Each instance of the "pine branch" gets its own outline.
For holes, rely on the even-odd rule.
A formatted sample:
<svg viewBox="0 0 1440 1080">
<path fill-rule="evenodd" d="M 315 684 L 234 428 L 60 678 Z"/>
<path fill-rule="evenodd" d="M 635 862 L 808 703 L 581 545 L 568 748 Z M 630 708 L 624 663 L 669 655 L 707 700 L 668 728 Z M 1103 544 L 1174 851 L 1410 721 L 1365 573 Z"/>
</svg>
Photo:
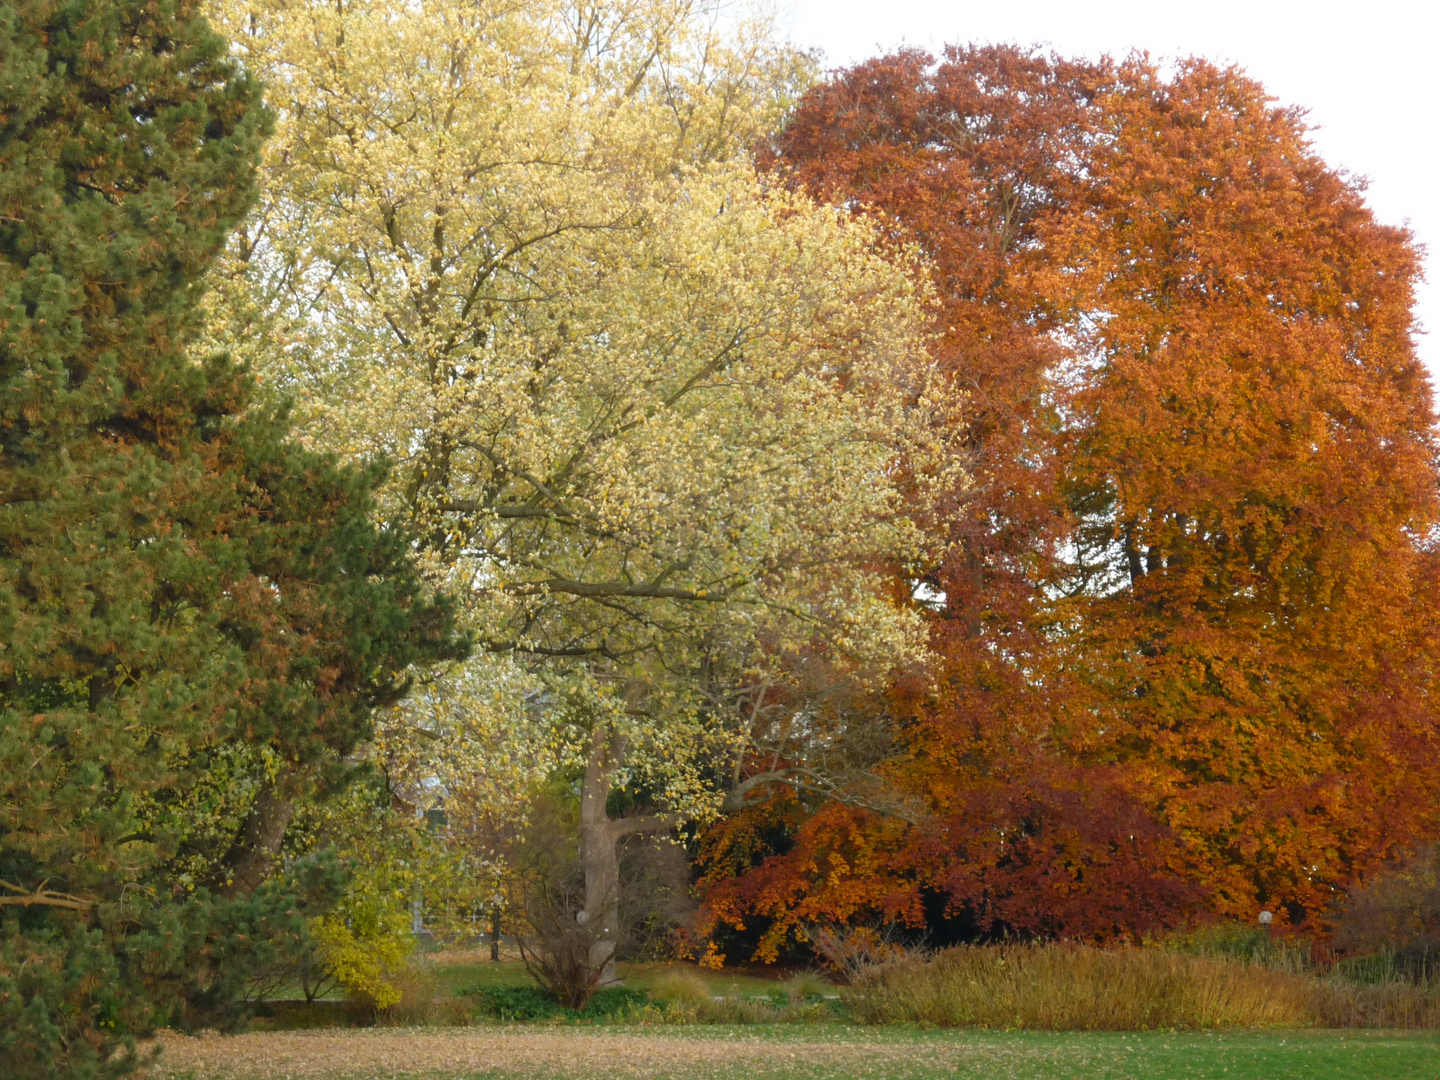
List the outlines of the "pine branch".
<svg viewBox="0 0 1440 1080">
<path fill-rule="evenodd" d="M 72 894 L 56 892 L 45 888 L 49 880 L 43 881 L 33 893 L 0 878 L 0 886 L 17 894 L 13 896 L 0 896 L 0 906 L 47 906 L 87 913 L 93 908 L 95 902 Z"/>
</svg>

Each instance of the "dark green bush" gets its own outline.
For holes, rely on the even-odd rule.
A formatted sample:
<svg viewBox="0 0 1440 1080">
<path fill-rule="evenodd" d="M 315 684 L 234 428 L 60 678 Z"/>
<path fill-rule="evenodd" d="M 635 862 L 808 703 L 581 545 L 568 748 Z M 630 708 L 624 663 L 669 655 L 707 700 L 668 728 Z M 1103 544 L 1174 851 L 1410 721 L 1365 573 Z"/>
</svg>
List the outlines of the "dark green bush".
<svg viewBox="0 0 1440 1080">
<path fill-rule="evenodd" d="M 595 1020 L 613 1017 L 621 1014 L 631 1007 L 645 1004 L 649 995 L 643 990 L 621 987 L 606 988 L 596 991 L 583 1009 L 577 1011 L 561 1005 L 551 995 L 536 987 L 479 987 L 459 990 L 458 996 L 476 998 L 479 1014 L 507 1021 L 532 1021 L 558 1019 L 582 1019 Z"/>
</svg>

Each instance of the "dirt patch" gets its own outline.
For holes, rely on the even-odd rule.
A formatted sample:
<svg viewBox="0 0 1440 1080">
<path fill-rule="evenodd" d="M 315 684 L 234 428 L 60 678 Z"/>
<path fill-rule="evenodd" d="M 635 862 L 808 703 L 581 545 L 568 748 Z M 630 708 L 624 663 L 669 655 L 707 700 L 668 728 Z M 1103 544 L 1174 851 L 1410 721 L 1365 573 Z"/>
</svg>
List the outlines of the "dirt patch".
<svg viewBox="0 0 1440 1080">
<path fill-rule="evenodd" d="M 162 1034 L 162 1055 L 150 1074 L 158 1080 L 191 1076 L 204 1080 L 333 1080 L 340 1077 L 545 1076 L 689 1078 L 811 1066 L 833 1071 L 861 1065 L 893 1065 L 915 1057 L 917 1047 L 814 1040 L 796 1041 L 743 1036 L 711 1037 L 472 1028 L 294 1032 L 188 1036 Z M 962 1049 L 958 1044 L 923 1051 L 930 1066 Z"/>
</svg>

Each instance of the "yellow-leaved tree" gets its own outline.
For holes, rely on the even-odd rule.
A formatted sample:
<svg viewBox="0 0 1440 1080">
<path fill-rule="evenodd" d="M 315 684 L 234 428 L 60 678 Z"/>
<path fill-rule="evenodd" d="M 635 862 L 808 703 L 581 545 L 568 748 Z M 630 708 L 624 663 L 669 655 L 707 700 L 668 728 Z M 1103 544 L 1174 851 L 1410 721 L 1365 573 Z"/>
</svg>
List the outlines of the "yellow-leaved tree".
<svg viewBox="0 0 1440 1080">
<path fill-rule="evenodd" d="M 404 4 L 371 0 L 220 0 L 217 16 L 266 85 L 279 121 L 262 169 L 263 205 L 234 246 L 215 310 L 214 333 L 296 399 L 307 438 L 351 458 L 386 457 L 394 465 L 382 512 L 415 530 L 432 582 L 460 599 L 480 654 L 395 713 L 379 741 L 454 812 L 471 796 L 493 805 L 548 769 L 569 766 L 579 776 L 585 919 L 597 978 L 614 956 L 619 841 L 715 811 L 725 770 L 756 734 L 755 694 L 798 649 L 815 648 L 875 671 L 922 651 L 917 618 L 886 586 L 887 570 L 922 553 L 901 507 L 901 485 L 956 482 L 939 434 L 955 402 L 924 374 L 924 302 L 911 271 L 878 257 L 868 223 L 765 185 L 746 156 L 808 78 L 809 62 L 778 45 L 764 22 L 719 21 L 718 8 L 686 0 L 418 0 Z M 640 811 L 615 816 L 606 805 L 618 788 L 639 796 Z"/>
</svg>

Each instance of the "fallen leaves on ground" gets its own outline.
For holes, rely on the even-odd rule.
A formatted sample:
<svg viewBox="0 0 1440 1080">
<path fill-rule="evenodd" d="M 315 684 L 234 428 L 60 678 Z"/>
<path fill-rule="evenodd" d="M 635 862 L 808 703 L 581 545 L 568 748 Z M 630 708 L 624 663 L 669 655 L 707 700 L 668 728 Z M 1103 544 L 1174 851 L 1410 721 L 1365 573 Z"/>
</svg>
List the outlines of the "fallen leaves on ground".
<svg viewBox="0 0 1440 1080">
<path fill-rule="evenodd" d="M 363 1029 L 187 1036 L 166 1032 L 159 1039 L 163 1051 L 151 1074 L 157 1079 L 189 1077 L 231 1080 L 327 1080 L 339 1077 L 413 1077 L 491 1074 L 506 1076 L 557 1076 L 675 1078 L 811 1067 L 862 1071 L 867 1066 L 893 1066 L 922 1057 L 933 1068 L 968 1048 L 959 1043 L 936 1047 L 818 1039 L 794 1041 L 743 1035 L 689 1036 L 466 1028 L 462 1029 Z"/>
</svg>

